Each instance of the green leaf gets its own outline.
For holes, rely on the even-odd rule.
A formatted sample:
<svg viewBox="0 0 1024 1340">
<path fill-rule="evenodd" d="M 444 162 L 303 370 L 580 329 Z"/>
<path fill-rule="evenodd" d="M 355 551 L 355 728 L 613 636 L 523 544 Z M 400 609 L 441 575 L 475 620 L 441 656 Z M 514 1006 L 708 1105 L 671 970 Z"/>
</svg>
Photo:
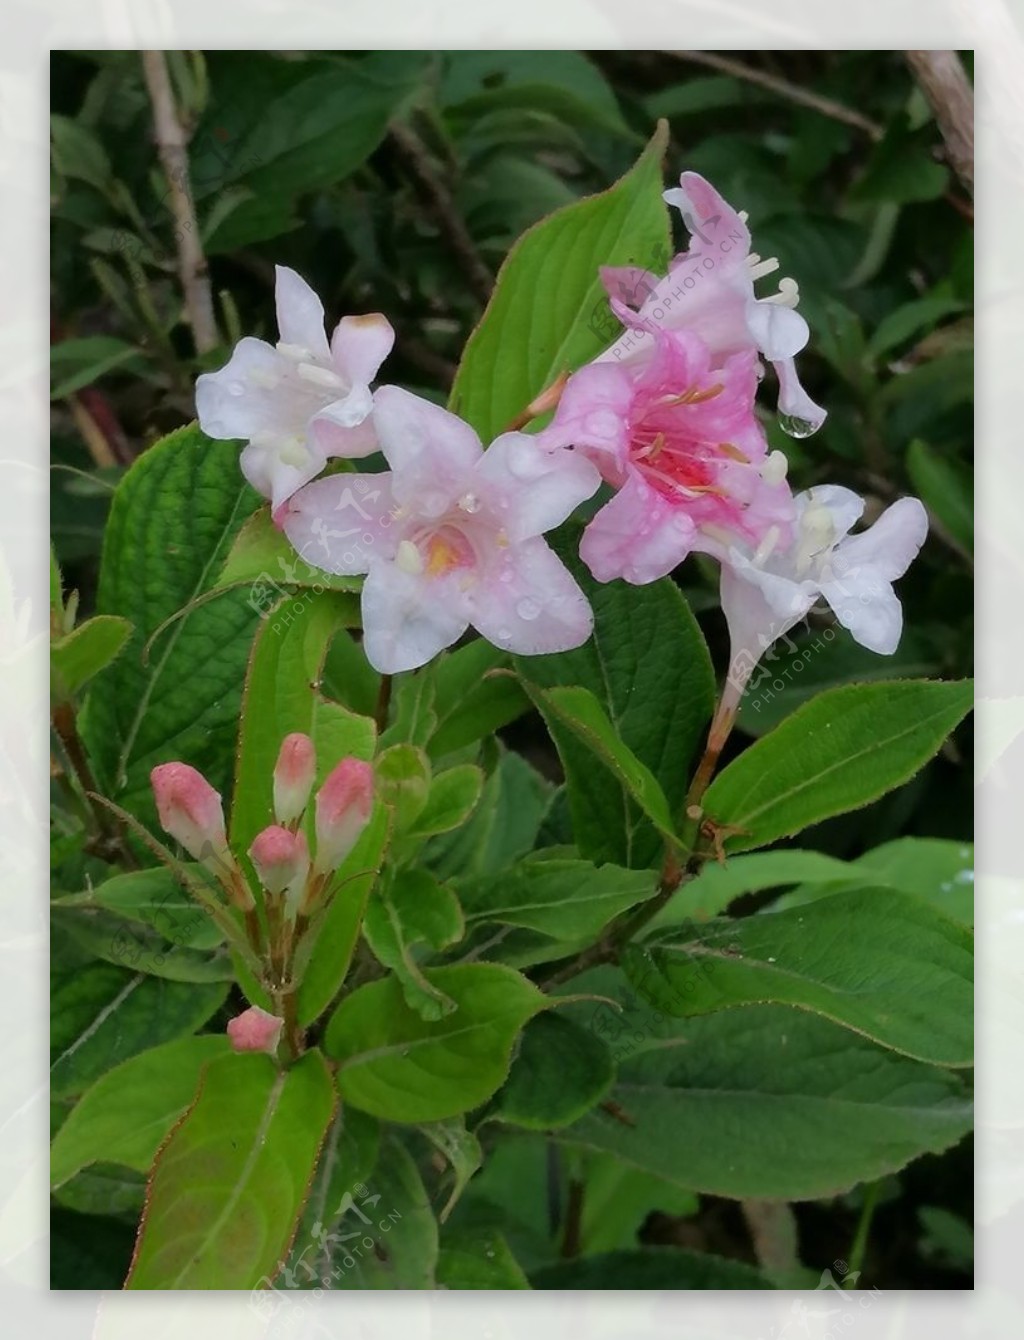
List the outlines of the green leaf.
<svg viewBox="0 0 1024 1340">
<path fill-rule="evenodd" d="M 54 169 L 62 176 L 83 181 L 105 192 L 111 184 L 112 174 L 109 160 L 99 138 L 85 125 L 81 122 L 62 115 L 52 114 L 50 120 L 51 143 Z"/>
<path fill-rule="evenodd" d="M 268 1056 L 252 1055 L 227 1056 L 210 1063 L 195 1103 L 162 1150 L 154 1166 L 134 1260 L 126 1289 L 251 1289 L 273 1276 L 288 1249 L 336 1102 L 327 1067 L 318 1052 L 307 1053 L 289 1071 L 279 1071 Z"/>
<path fill-rule="evenodd" d="M 882 140 L 872 149 L 866 169 L 851 194 L 857 201 L 878 201 L 903 203 L 933 200 L 944 193 L 949 181 L 949 170 L 932 156 L 935 134 L 933 126 L 923 126 L 912 132 L 909 127 L 909 118 L 903 113 L 891 121 Z"/>
<path fill-rule="evenodd" d="M 256 615 L 240 593 L 229 593 L 186 614 L 163 634 L 144 665 L 141 651 L 158 626 L 207 590 L 237 530 L 259 499 L 240 477 L 236 445 L 207 439 L 194 425 L 170 434 L 139 457 L 116 489 L 105 536 L 98 594 L 99 612 L 128 618 L 135 630 L 123 654 L 94 680 L 79 725 L 102 789 L 154 830 L 156 817 L 148 776 L 153 765 L 173 757 L 197 767 L 217 790 L 226 790 L 239 715 L 242 682 Z"/>
<path fill-rule="evenodd" d="M 827 689 L 855 683 L 924 677 L 937 674 L 940 668 L 938 656 L 912 629 L 906 629 L 895 654 L 883 657 L 857 644 L 846 630 L 837 626 L 782 640 L 767 651 L 754 671 L 740 706 L 737 725 L 748 734 L 759 737 L 772 729 L 797 708 Z"/>
<path fill-rule="evenodd" d="M 466 1129 L 464 1117 L 424 1125 L 419 1129 L 450 1166 L 453 1174 L 453 1183 L 447 1200 L 438 1217 L 441 1224 L 445 1223 L 469 1182 L 482 1165 L 484 1160 L 483 1149 L 475 1134 Z"/>
<path fill-rule="evenodd" d="M 727 840 L 727 850 L 738 851 L 761 846 L 833 816 L 865 805 L 910 779 L 936 752 L 951 731 L 972 707 L 973 683 L 968 681 L 905 681 L 849 685 L 823 693 L 785 719 L 774 731 L 758 740 L 716 778 L 705 794 L 704 810 L 716 822 L 745 830 Z"/>
<path fill-rule="evenodd" d="M 87 1281 L 90 1288 L 118 1290 L 131 1257 L 132 1233 L 130 1226 L 101 1216 L 81 1215 L 56 1207 L 50 1213 L 50 1287 L 55 1290 L 75 1290 L 83 1288 L 83 1281 Z"/>
<path fill-rule="evenodd" d="M 242 66 L 227 55 L 209 54 L 211 101 L 190 149 L 197 198 L 202 201 L 216 197 L 228 187 L 244 185 L 253 194 L 227 216 L 208 241 L 207 252 L 230 252 L 298 226 L 294 205 L 299 196 L 331 186 L 354 172 L 379 145 L 390 121 L 414 94 L 426 68 L 423 52 L 386 53 L 387 64 L 372 56 L 358 61 L 333 57 L 284 61 L 263 54 Z M 230 154 L 225 156 L 223 145 L 230 144 Z"/>
<path fill-rule="evenodd" d="M 481 638 L 439 657 L 433 667 L 437 726 L 428 746 L 432 758 L 438 758 L 488 736 L 517 718 L 529 709 L 529 700 L 515 676 L 503 672 L 511 665 L 509 655 Z"/>
<path fill-rule="evenodd" d="M 565 207 L 533 227 L 516 243 L 499 271 L 494 293 L 481 321 L 467 343 L 452 391 L 449 407 L 472 424 L 485 444 L 498 434 L 561 372 L 574 370 L 600 352 L 618 332 L 618 322 L 610 321 L 598 273 L 601 265 L 650 264 L 670 254 L 667 212 L 661 197 L 661 164 L 667 145 L 667 127 L 663 122 L 631 171 L 606 192 Z"/>
<path fill-rule="evenodd" d="M 229 982 L 234 976 L 227 952 L 209 952 L 170 942 L 149 925 L 124 918 L 100 908 L 58 906 L 51 907 L 51 925 L 63 929 L 92 955 L 109 963 L 138 972 L 180 983 Z"/>
<path fill-rule="evenodd" d="M 664 1290 L 733 1289 L 762 1290 L 775 1288 L 767 1277 L 750 1265 L 707 1253 L 669 1248 L 649 1248 L 615 1251 L 548 1266 L 531 1274 L 530 1286 L 538 1290 L 641 1290 L 660 1289 Z"/>
<path fill-rule="evenodd" d="M 463 874 L 501 871 L 533 848 L 545 812 L 550 801 L 552 787 L 519 754 L 505 750 L 485 783 L 480 802 L 468 823 L 458 830 L 430 841 L 423 851 L 423 860 L 442 878 Z"/>
<path fill-rule="evenodd" d="M 592 604 L 595 618 L 594 634 L 582 648 L 566 653 L 517 660 L 516 667 L 527 687 L 581 686 L 600 701 L 622 743 L 652 772 L 667 797 L 670 814 L 677 815 L 683 804 L 691 762 L 712 713 L 715 695 L 715 677 L 704 638 L 680 590 L 668 579 L 638 588 L 622 583 L 597 584 L 575 558 L 566 557 Z M 580 854 L 592 860 L 634 866 L 658 862 L 663 844 L 614 774 L 596 766 L 591 749 L 552 712 L 546 718 L 567 775 L 574 833 Z"/>
<path fill-rule="evenodd" d="M 124 618 L 100 615 L 90 619 L 62 637 L 50 643 L 51 699 L 66 701 L 72 699 L 86 683 L 113 661 L 122 650 L 132 631 L 131 624 Z"/>
<path fill-rule="evenodd" d="M 548 723 L 555 722 L 567 728 L 609 769 L 625 792 L 640 808 L 667 841 L 675 842 L 675 831 L 667 798 L 655 776 L 621 740 L 601 703 L 590 690 L 580 687 L 557 687 L 543 690 L 527 685 L 528 691 Z M 630 822 L 628 813 L 619 812 L 618 831 L 625 830 L 628 845 Z"/>
<path fill-rule="evenodd" d="M 438 1247 L 438 1225 L 417 1166 L 399 1138 L 393 1133 L 384 1136 L 375 1169 L 346 1204 L 348 1209 L 325 1240 L 317 1279 L 321 1287 L 333 1289 L 434 1289 Z M 346 1236 L 359 1250 L 350 1251 Z M 372 1237 L 373 1247 L 366 1246 L 364 1238 Z"/>
<path fill-rule="evenodd" d="M 655 1007 L 674 1016 L 695 1016 L 738 1005 L 777 1002 L 818 1013 L 905 1055 L 940 1065 L 968 1066 L 973 1057 L 973 960 L 971 934 L 915 897 L 889 889 L 843 891 L 803 908 L 694 926 L 684 943 L 659 941 L 642 949 L 630 947 L 623 962 L 630 979 Z"/>
<path fill-rule="evenodd" d="M 377 1162 L 380 1146 L 380 1128 L 374 1119 L 351 1108 L 339 1106 L 323 1143 L 316 1172 L 288 1260 L 275 1284 L 278 1289 L 329 1287 L 329 1272 L 331 1268 L 330 1231 L 368 1195 L 366 1184 Z M 350 1229 L 357 1225 L 352 1221 L 345 1226 Z"/>
<path fill-rule="evenodd" d="M 973 477 L 958 460 L 944 456 L 919 438 L 909 445 L 906 459 L 907 469 L 914 487 L 925 504 L 952 538 L 967 551 L 968 555 L 973 552 L 974 534 Z"/>
<path fill-rule="evenodd" d="M 922 1153 L 945 1150 L 971 1128 L 970 1103 L 961 1081 L 954 1074 L 895 1054 L 826 1019 L 782 1005 L 757 1005 L 679 1023 L 647 1007 L 630 1008 L 620 1021 L 606 1005 L 595 1008 L 608 1013 L 600 1028 L 620 1056 L 619 1081 L 611 1093 L 616 1110 L 592 1112 L 554 1138 L 607 1152 L 690 1191 L 730 1197 L 799 1200 L 828 1197 L 903 1167 Z M 596 973 L 573 982 L 574 988 L 609 992 L 615 989 L 616 975 Z"/>
<path fill-rule="evenodd" d="M 612 1084 L 614 1068 L 608 1046 L 591 1032 L 556 1013 L 544 1013 L 531 1020 L 524 1031 L 521 1045 L 507 1080 L 487 1114 L 487 1120 L 496 1120 L 534 1130 L 548 1130 L 571 1124 L 602 1099 Z"/>
<path fill-rule="evenodd" d="M 455 1001 L 458 1008 L 439 1021 L 427 1022 L 406 1005 L 399 982 L 389 978 L 360 987 L 343 1001 L 329 1021 L 325 1042 L 328 1053 L 340 1062 L 337 1079 L 343 1100 L 384 1119 L 402 1122 L 435 1121 L 458 1115 L 482 1103 L 496 1091 L 508 1073 L 512 1045 L 522 1026 L 548 1003 L 541 992 L 517 972 L 498 965 L 477 963 L 425 971 L 428 983 Z"/>
<path fill-rule="evenodd" d="M 331 574 L 301 558 L 283 533 L 272 522 L 269 507 L 264 506 L 254 513 L 239 530 L 211 589 L 226 590 L 244 585 L 249 587 L 249 603 L 265 618 L 271 617 L 278 603 L 293 589 L 311 588 L 318 595 L 322 589 L 358 593 L 363 578 Z M 340 604 L 339 611 L 348 620 L 358 623 L 358 603 L 350 601 Z M 283 615 L 293 607 L 287 604 L 277 617 L 284 628 Z"/>
<path fill-rule="evenodd" d="M 227 983 L 180 983 L 135 973 L 96 961 L 74 971 L 69 977 L 56 981 L 51 994 L 51 1052 L 50 1085 L 53 1096 L 79 1094 L 105 1072 L 132 1056 L 201 1027 L 226 1000 Z"/>
<path fill-rule="evenodd" d="M 407 743 L 392 744 L 380 753 L 375 764 L 375 770 L 379 794 L 395 815 L 396 827 L 400 832 L 408 829 L 420 815 L 426 805 L 431 783 L 431 766 L 426 754 L 422 749 Z"/>
<path fill-rule="evenodd" d="M 693 1193 L 633 1167 L 610 1155 L 589 1153 L 584 1163 L 585 1193 L 580 1235 L 582 1251 L 585 1255 L 635 1247 L 640 1230 L 653 1211 L 684 1218 L 695 1216 L 700 1208 L 698 1197 Z"/>
<path fill-rule="evenodd" d="M 225 1035 L 183 1038 L 145 1051 L 108 1071 L 85 1092 L 58 1133 L 51 1148 L 50 1178 L 52 1187 L 59 1187 L 82 1169 L 99 1162 L 115 1164 L 141 1172 L 146 1171 L 171 1128 L 192 1101 L 204 1064 L 231 1050 Z"/>
<path fill-rule="evenodd" d="M 447 832 L 464 824 L 475 808 L 480 798 L 484 779 L 480 768 L 471 764 L 464 764 L 444 771 L 433 778 L 424 808 L 412 824 L 408 832 L 410 838 L 425 838 Z"/>
<path fill-rule="evenodd" d="M 501 1233 L 491 1229 L 481 1228 L 444 1235 L 437 1267 L 437 1282 L 440 1287 L 452 1290 L 506 1290 L 527 1289 L 531 1287 L 522 1269 Z"/>
<path fill-rule="evenodd" d="M 456 1003 L 434 987 L 424 976 L 412 951 L 418 943 L 438 950 L 459 940 L 464 932 L 463 916 L 458 901 L 450 890 L 437 883 L 426 871 L 411 869 L 400 872 L 380 895 L 369 902 L 363 928 L 365 937 L 378 962 L 393 971 L 401 983 L 406 1003 L 426 1020 L 436 1020 L 455 1009 Z"/>
<path fill-rule="evenodd" d="M 85 893 L 64 896 L 54 901 L 57 907 L 103 908 L 127 918 L 145 923 L 158 931 L 165 940 L 177 946 L 211 950 L 223 941 L 221 932 L 202 908 L 193 901 L 175 873 L 164 866 L 117 874 Z M 199 865 L 186 865 L 185 869 L 193 877 L 203 881 L 205 872 Z"/>
<path fill-rule="evenodd" d="M 656 891 L 654 876 L 648 871 L 635 871 L 613 866 L 594 866 L 590 862 L 553 858 L 522 861 L 505 871 L 475 876 L 457 881 L 456 886 L 468 925 L 493 922 L 520 926 L 561 939 L 572 940 L 594 936 L 617 914 L 653 896 Z"/>
<path fill-rule="evenodd" d="M 107 372 L 121 366 L 127 372 L 138 376 L 147 366 L 140 350 L 120 339 L 108 336 L 92 336 L 83 338 L 64 340 L 51 347 L 51 371 L 53 382 L 50 394 L 51 401 L 59 401 L 80 389 L 91 385 Z"/>
</svg>

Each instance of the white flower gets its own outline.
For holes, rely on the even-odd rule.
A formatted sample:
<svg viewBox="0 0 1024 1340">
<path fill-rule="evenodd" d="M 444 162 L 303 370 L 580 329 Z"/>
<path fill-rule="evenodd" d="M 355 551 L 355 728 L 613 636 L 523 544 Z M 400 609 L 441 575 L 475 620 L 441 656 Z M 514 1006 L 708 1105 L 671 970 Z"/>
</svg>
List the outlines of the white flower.
<svg viewBox="0 0 1024 1340">
<path fill-rule="evenodd" d="M 278 509 L 296 490 L 319 474 L 330 456 L 364 457 L 378 447 L 370 416 L 373 402 L 369 385 L 394 343 L 394 330 L 382 314 L 343 317 L 327 343 L 323 306 L 315 293 L 295 271 L 281 266 L 276 267 L 276 306 L 280 339 L 275 347 L 251 336 L 240 340 L 227 364 L 217 372 L 198 377 L 196 389 L 197 416 L 202 430 L 213 438 L 246 440 L 240 467 L 250 483 Z"/>
<path fill-rule="evenodd" d="M 891 584 L 909 568 L 927 534 L 927 513 L 919 500 L 908 497 L 893 503 L 870 528 L 852 536 L 848 533 L 864 511 L 864 499 L 843 486 L 823 485 L 796 496 L 797 522 L 792 542 L 783 550 L 778 545 L 779 533 L 771 527 L 756 550 L 739 547 L 734 540 L 722 545 L 717 555 L 722 561 L 721 598 L 730 631 L 733 669 L 729 678 L 745 680 L 767 648 L 802 619 L 821 596 L 860 645 L 885 656 L 896 651 L 902 630 L 902 608 Z"/>
</svg>

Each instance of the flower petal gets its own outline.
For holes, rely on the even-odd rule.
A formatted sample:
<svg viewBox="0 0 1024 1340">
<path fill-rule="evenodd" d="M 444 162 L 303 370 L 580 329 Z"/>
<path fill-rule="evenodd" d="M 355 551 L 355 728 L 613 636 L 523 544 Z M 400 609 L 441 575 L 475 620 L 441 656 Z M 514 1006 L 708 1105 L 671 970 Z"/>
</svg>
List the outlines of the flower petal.
<svg viewBox="0 0 1024 1340">
<path fill-rule="evenodd" d="M 917 498 L 906 497 L 898 500 L 883 512 L 869 529 L 856 535 L 850 536 L 839 545 L 833 557 L 833 568 L 838 575 L 869 564 L 886 580 L 891 581 L 902 576 L 918 553 L 927 536 L 928 520 L 926 509 Z"/>
<path fill-rule="evenodd" d="M 368 388 L 357 384 L 346 397 L 333 402 L 317 412 L 310 421 L 309 434 L 319 453 L 325 457 L 361 458 L 373 453 L 379 446 L 375 428 L 370 417 L 373 406 L 373 397 Z"/>
<path fill-rule="evenodd" d="M 830 515 L 833 528 L 832 542 L 838 541 L 847 534 L 862 516 L 865 505 L 864 497 L 843 486 L 826 484 L 813 487 L 795 496 L 798 522 L 809 506 L 825 507 Z"/>
<path fill-rule="evenodd" d="M 725 271 L 747 268 L 746 259 L 750 249 L 750 234 L 746 224 L 739 214 L 706 179 L 694 172 L 684 172 L 680 178 L 680 185 L 662 193 L 666 202 L 680 211 L 683 221 L 691 235 L 688 257 L 711 258 L 717 267 Z"/>
<path fill-rule="evenodd" d="M 482 453 L 479 439 L 471 427 L 457 416 L 430 402 L 397 387 L 385 385 L 376 392 L 374 400 L 374 420 L 380 445 L 395 475 L 393 486 L 396 502 L 411 508 L 419 515 L 430 518 L 440 517 L 470 485 L 472 472 Z"/>
<path fill-rule="evenodd" d="M 879 577 L 874 569 L 865 567 L 838 580 L 821 583 L 821 593 L 833 610 L 840 623 L 849 630 L 856 641 L 868 649 L 879 654 L 889 655 L 897 650 L 902 630 L 902 607 L 890 584 Z"/>
<path fill-rule="evenodd" d="M 276 520 L 301 558 L 310 565 L 338 575 L 351 575 L 366 572 L 372 560 L 380 558 L 390 559 L 396 548 L 392 479 L 389 473 L 371 474 L 341 473 L 313 483 L 293 494 Z"/>
<path fill-rule="evenodd" d="M 294 493 L 319 475 L 326 464 L 325 459 L 314 452 L 304 451 L 305 463 L 300 465 L 282 460 L 280 444 L 273 439 L 258 439 L 247 443 L 241 454 L 239 464 L 245 478 L 257 491 L 270 500 L 272 512 L 276 512 Z"/>
<path fill-rule="evenodd" d="M 643 585 L 667 575 L 690 553 L 696 537 L 696 526 L 688 515 L 633 472 L 619 491 L 598 513 L 586 528 L 580 547 L 580 555 L 598 581 L 607 582 L 620 577 L 632 584 Z"/>
<path fill-rule="evenodd" d="M 466 630 L 468 622 L 456 582 L 450 578 L 440 580 L 406 572 L 392 562 L 374 562 L 363 586 L 362 603 L 364 637 L 363 644 L 368 660 L 381 673 L 394 674 L 420 667 L 457 640 Z"/>
<path fill-rule="evenodd" d="M 325 321 L 323 305 L 314 291 L 296 271 L 284 266 L 275 266 L 275 296 L 280 340 L 284 343 L 307 349 L 314 358 L 326 360 L 330 353 L 325 331 Z"/>
<path fill-rule="evenodd" d="M 752 300 L 746 304 L 745 312 L 748 328 L 754 342 L 769 361 L 791 359 L 807 345 L 810 334 L 809 327 L 805 319 L 794 309 L 783 304 L 766 300 Z"/>
<path fill-rule="evenodd" d="M 197 378 L 195 395 L 197 415 L 202 431 L 212 438 L 247 440 L 260 433 L 294 433 L 303 429 L 308 417 L 308 401 L 300 395 L 296 396 L 286 380 L 289 365 L 273 346 L 253 337 L 243 337 L 235 347 L 227 364 L 216 372 L 202 374 Z"/>
<path fill-rule="evenodd" d="M 494 645 L 524 655 L 544 654 L 568 650 L 581 645 L 589 636 L 593 627 L 593 617 L 588 600 L 569 572 L 542 538 L 530 538 L 507 549 L 483 581 L 469 595 L 470 622 Z"/>
<path fill-rule="evenodd" d="M 381 313 L 345 316 L 337 325 L 331 339 L 330 349 L 332 361 L 337 369 L 354 386 L 367 385 L 374 380 L 382 363 L 391 351 L 395 341 L 395 330 Z"/>
<path fill-rule="evenodd" d="M 570 377 L 563 391 L 552 423 L 537 436 L 538 441 L 559 446 L 573 445 L 588 450 L 604 476 L 614 482 L 620 482 L 628 453 L 629 428 L 628 415 L 634 392 L 632 377 L 624 368 L 596 362 L 584 366 Z"/>
<path fill-rule="evenodd" d="M 476 476 L 486 483 L 489 504 L 498 512 L 511 543 L 539 535 L 560 525 L 580 503 L 594 494 L 602 482 L 597 468 L 581 454 L 564 448 L 546 448 L 533 436 L 518 432 L 511 432 L 498 437 L 483 455 L 476 469 Z"/>
<path fill-rule="evenodd" d="M 797 374 L 794 359 L 774 360 L 773 365 L 779 384 L 778 409 L 780 414 L 801 424 L 800 437 L 809 436 L 819 429 L 827 417 L 827 412 L 813 401 L 804 390 Z"/>
</svg>

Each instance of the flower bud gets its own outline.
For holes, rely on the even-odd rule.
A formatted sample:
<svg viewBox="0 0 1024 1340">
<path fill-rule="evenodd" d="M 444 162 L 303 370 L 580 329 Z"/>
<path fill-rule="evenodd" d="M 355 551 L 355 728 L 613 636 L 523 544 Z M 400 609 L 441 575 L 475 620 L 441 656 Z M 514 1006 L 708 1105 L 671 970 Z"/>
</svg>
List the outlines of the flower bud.
<svg viewBox="0 0 1024 1340">
<path fill-rule="evenodd" d="M 234 862 L 228 849 L 221 797 L 197 770 L 181 762 L 172 762 L 155 767 L 150 774 L 161 825 L 192 857 L 217 873 L 223 873 L 225 866 L 234 869 Z"/>
<path fill-rule="evenodd" d="M 249 850 L 249 855 L 264 888 L 271 894 L 279 894 L 288 889 L 297 889 L 304 884 L 309 870 L 310 860 L 307 842 L 304 834 L 276 825 L 272 825 L 263 830 L 254 840 Z"/>
<path fill-rule="evenodd" d="M 284 1020 L 257 1007 L 253 1006 L 230 1020 L 227 1025 L 227 1033 L 234 1052 L 264 1052 L 270 1055 L 275 1055 Z"/>
<path fill-rule="evenodd" d="M 314 746 L 309 736 L 301 733 L 295 733 L 287 735 L 282 743 L 274 770 L 273 781 L 274 811 L 279 824 L 287 824 L 299 818 L 306 806 L 315 779 L 316 761 Z"/>
<path fill-rule="evenodd" d="M 340 761 L 332 771 L 317 794 L 315 804 L 317 845 L 315 867 L 318 872 L 325 873 L 337 869 L 352 849 L 369 820 L 373 805 L 373 769 L 369 763 L 350 757 Z"/>
</svg>

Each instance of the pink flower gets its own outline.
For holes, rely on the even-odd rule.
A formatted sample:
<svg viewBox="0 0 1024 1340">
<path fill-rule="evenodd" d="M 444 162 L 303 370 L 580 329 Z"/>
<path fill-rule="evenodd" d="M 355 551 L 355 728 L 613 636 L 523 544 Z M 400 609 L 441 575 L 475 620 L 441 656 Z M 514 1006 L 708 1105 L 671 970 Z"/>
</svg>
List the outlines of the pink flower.
<svg viewBox="0 0 1024 1340">
<path fill-rule="evenodd" d="M 330 773 L 317 794 L 315 804 L 316 853 L 315 869 L 322 874 L 337 869 L 349 854 L 368 823 L 372 811 L 374 795 L 374 773 L 370 764 L 352 756 L 341 760 Z"/>
<path fill-rule="evenodd" d="M 643 364 L 653 356 L 656 330 L 688 330 L 700 335 L 711 352 L 715 368 L 738 351 L 753 350 L 772 362 L 779 380 L 779 407 L 783 427 L 794 436 L 805 437 L 818 429 L 827 415 L 805 393 L 796 374 L 794 359 L 810 338 L 806 322 L 795 310 L 800 293 L 794 280 L 783 277 L 776 294 L 758 300 L 753 283 L 779 267 L 776 259 L 764 260 L 752 252 L 745 214 L 736 212 L 702 176 L 688 171 L 680 177 L 680 186 L 664 193 L 665 200 L 679 209 L 692 238 L 688 250 L 672 259 L 667 277 L 659 277 L 638 267 L 605 268 L 601 273 L 615 314 L 628 329 L 598 360 L 618 364 Z"/>
<path fill-rule="evenodd" d="M 296 901 L 305 884 L 310 865 L 310 858 L 306 838 L 301 831 L 294 832 L 278 825 L 271 825 L 259 833 L 250 847 L 249 854 L 263 887 L 271 894 L 289 893 L 289 902 Z"/>
<path fill-rule="evenodd" d="M 192 857 L 213 871 L 219 873 L 234 869 L 234 861 L 228 849 L 221 797 L 197 770 L 181 762 L 171 762 L 152 768 L 151 780 L 161 825 Z"/>
<path fill-rule="evenodd" d="M 902 608 L 891 584 L 909 568 L 927 534 L 927 513 L 917 498 L 903 498 L 888 507 L 870 528 L 852 536 L 848 533 L 864 511 L 864 500 L 851 490 L 838 486 L 822 485 L 796 496 L 797 524 L 792 541 L 785 543 L 778 532 L 770 528 L 757 547 L 724 542 L 717 555 L 722 560 L 721 599 L 729 626 L 732 652 L 730 680 L 740 690 L 765 650 L 804 617 L 821 596 L 831 607 L 837 619 L 862 646 L 885 656 L 896 651 L 902 630 Z"/>
<path fill-rule="evenodd" d="M 241 1014 L 229 1020 L 226 1031 L 235 1052 L 263 1052 L 273 1056 L 276 1051 L 283 1025 L 284 1020 L 253 1005 Z"/>
<path fill-rule="evenodd" d="M 593 465 L 578 454 L 540 446 L 537 439 L 515 431 L 499 437 L 485 453 L 475 432 L 458 417 L 399 388 L 387 386 L 376 392 L 374 419 L 390 472 L 372 475 L 340 474 L 311 484 L 291 498 L 281 517 L 282 528 L 306 562 L 338 574 L 368 573 L 362 594 L 364 647 L 372 666 L 387 674 L 420 667 L 462 635 L 470 624 L 497 646 L 525 654 L 561 651 L 580 645 L 590 634 L 593 618 L 585 596 L 542 537 L 596 490 L 601 479 Z"/>
<path fill-rule="evenodd" d="M 306 806 L 315 779 L 316 765 L 315 749 L 309 736 L 302 733 L 294 733 L 286 736 L 281 745 L 273 776 L 274 813 L 280 824 L 288 824 L 300 817 Z"/>
<path fill-rule="evenodd" d="M 276 346 L 248 336 L 238 343 L 228 363 L 217 372 L 197 378 L 196 403 L 200 426 L 211 438 L 247 440 L 240 462 L 244 477 L 277 508 L 297 489 L 321 472 L 329 456 L 362 457 L 374 451 L 377 445 L 370 418 L 373 402 L 369 385 L 394 343 L 394 330 L 381 314 L 344 317 L 327 343 L 323 305 L 309 286 L 294 270 L 276 267 L 276 302 L 280 339 Z"/>
<path fill-rule="evenodd" d="M 574 446 L 589 457 L 618 492 L 587 527 L 579 552 L 599 582 L 621 577 L 634 584 L 646 584 L 670 573 L 693 549 L 706 549 L 708 528 L 757 544 L 768 525 L 787 530 L 792 516 L 792 497 L 785 483 L 785 460 L 779 452 L 766 461 L 766 440 L 753 412 L 757 378 L 756 356 L 750 348 L 731 354 L 716 368 L 706 343 L 692 331 L 656 332 L 648 361 L 632 365 L 591 363 L 569 378 L 552 424 L 540 434 L 540 442 Z"/>
</svg>

